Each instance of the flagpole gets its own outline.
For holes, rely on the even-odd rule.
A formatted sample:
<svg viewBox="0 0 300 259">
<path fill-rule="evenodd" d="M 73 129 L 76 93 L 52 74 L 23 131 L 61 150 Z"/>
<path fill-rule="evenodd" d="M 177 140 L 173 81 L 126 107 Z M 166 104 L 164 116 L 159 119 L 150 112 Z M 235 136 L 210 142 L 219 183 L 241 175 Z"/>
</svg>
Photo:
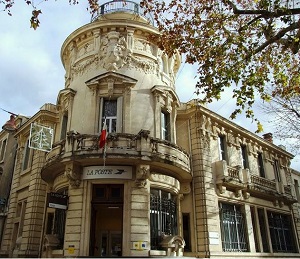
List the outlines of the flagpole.
<svg viewBox="0 0 300 259">
<path fill-rule="evenodd" d="M 107 132 L 106 117 L 104 119 L 103 127 L 100 135 L 99 146 L 101 148 L 103 148 L 103 168 L 105 168 L 106 158 L 106 144 Z"/>
</svg>

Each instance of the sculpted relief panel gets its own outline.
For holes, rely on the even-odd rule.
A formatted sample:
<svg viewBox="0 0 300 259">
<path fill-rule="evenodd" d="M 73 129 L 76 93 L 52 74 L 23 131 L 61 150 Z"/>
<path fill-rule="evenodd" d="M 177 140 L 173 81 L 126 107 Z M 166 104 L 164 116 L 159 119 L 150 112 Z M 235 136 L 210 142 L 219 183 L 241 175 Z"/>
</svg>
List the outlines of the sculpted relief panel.
<svg viewBox="0 0 300 259">
<path fill-rule="evenodd" d="M 74 76 L 81 75 L 85 72 L 91 69 L 104 68 L 109 71 L 116 71 L 123 67 L 127 67 L 129 69 L 137 69 L 149 74 L 151 73 L 155 74 L 157 73 L 158 63 L 156 59 L 153 55 L 153 47 L 145 40 L 134 39 L 134 44 L 129 44 L 132 46 L 128 46 L 128 42 L 131 42 L 133 35 L 129 33 L 128 34 L 115 31 L 111 31 L 105 34 L 98 35 L 97 40 L 87 42 L 78 48 L 75 47 L 69 48 L 70 72 L 67 71 L 67 75 L 69 75 L 69 79 L 72 80 Z M 140 54 L 139 58 L 133 54 L 133 49 L 143 51 L 145 55 Z M 68 71 L 68 66 L 66 68 Z M 149 57 L 153 56 L 153 58 Z"/>
</svg>

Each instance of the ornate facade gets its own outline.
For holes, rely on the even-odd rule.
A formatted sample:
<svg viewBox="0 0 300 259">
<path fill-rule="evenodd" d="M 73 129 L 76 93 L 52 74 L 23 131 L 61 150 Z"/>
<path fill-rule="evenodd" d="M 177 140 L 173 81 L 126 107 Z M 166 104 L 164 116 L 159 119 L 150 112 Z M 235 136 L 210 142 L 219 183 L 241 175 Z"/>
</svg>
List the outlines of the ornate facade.
<svg viewBox="0 0 300 259">
<path fill-rule="evenodd" d="M 162 52 L 155 43 L 149 40 L 159 33 L 150 20 L 138 13 L 138 5 L 132 2 L 114 1 L 100 6 L 101 13 L 90 23 L 74 31 L 64 42 L 61 52 L 62 61 L 66 71 L 64 88 L 58 94 L 56 105 L 46 104 L 32 117 L 20 126 L 14 135 L 18 143 L 6 222 L 1 245 L 0 256 L 11 257 L 152 257 L 169 257 L 220 258 L 240 257 L 299 258 L 299 248 L 297 210 L 297 172 L 292 171 L 289 166 L 292 155 L 269 141 L 254 134 L 225 119 L 195 102 L 180 103 L 175 90 L 175 77 L 181 62 L 180 56 L 176 53 L 171 57 Z M 54 129 L 54 142 L 49 152 L 28 148 L 30 126 L 34 122 Z M 107 133 L 104 146 L 99 147 L 99 137 L 106 129 Z"/>
</svg>

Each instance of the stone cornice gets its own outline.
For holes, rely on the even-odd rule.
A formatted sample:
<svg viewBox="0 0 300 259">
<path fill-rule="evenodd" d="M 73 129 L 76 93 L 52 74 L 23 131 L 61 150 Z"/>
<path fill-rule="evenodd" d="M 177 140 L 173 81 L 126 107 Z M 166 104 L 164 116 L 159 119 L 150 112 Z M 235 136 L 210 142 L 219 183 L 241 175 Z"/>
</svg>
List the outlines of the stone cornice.
<svg viewBox="0 0 300 259">
<path fill-rule="evenodd" d="M 221 127 L 226 133 L 230 132 L 242 139 L 243 138 L 247 139 L 250 142 L 257 143 L 257 145 L 263 147 L 269 151 L 282 154 L 281 155 L 289 157 L 291 160 L 294 156 L 294 155 L 281 148 L 274 144 L 270 142 L 242 127 L 235 123 L 230 121 L 205 107 L 197 103 L 197 100 L 192 100 L 187 103 L 181 103 L 181 107 L 177 111 L 177 119 L 181 120 L 180 117 L 186 118 L 190 118 L 194 116 L 198 116 L 200 113 L 205 116 L 210 117 L 212 126 L 216 125 L 217 123 L 217 127 Z"/>
</svg>

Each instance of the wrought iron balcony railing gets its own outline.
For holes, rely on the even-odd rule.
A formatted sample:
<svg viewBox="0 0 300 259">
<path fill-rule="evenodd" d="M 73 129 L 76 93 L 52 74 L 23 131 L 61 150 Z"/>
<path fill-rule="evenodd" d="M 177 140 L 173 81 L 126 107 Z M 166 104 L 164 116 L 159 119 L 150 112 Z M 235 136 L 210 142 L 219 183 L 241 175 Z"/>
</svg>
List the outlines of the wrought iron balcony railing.
<svg viewBox="0 0 300 259">
<path fill-rule="evenodd" d="M 91 18 L 91 22 L 95 21 L 99 17 L 106 14 L 110 13 L 119 12 L 127 12 L 139 15 L 145 18 L 153 25 L 154 25 L 154 20 L 150 13 L 145 13 L 144 9 L 140 7 L 140 4 L 133 1 L 117 0 L 115 1 L 111 1 L 101 5 L 95 15 Z"/>
</svg>

